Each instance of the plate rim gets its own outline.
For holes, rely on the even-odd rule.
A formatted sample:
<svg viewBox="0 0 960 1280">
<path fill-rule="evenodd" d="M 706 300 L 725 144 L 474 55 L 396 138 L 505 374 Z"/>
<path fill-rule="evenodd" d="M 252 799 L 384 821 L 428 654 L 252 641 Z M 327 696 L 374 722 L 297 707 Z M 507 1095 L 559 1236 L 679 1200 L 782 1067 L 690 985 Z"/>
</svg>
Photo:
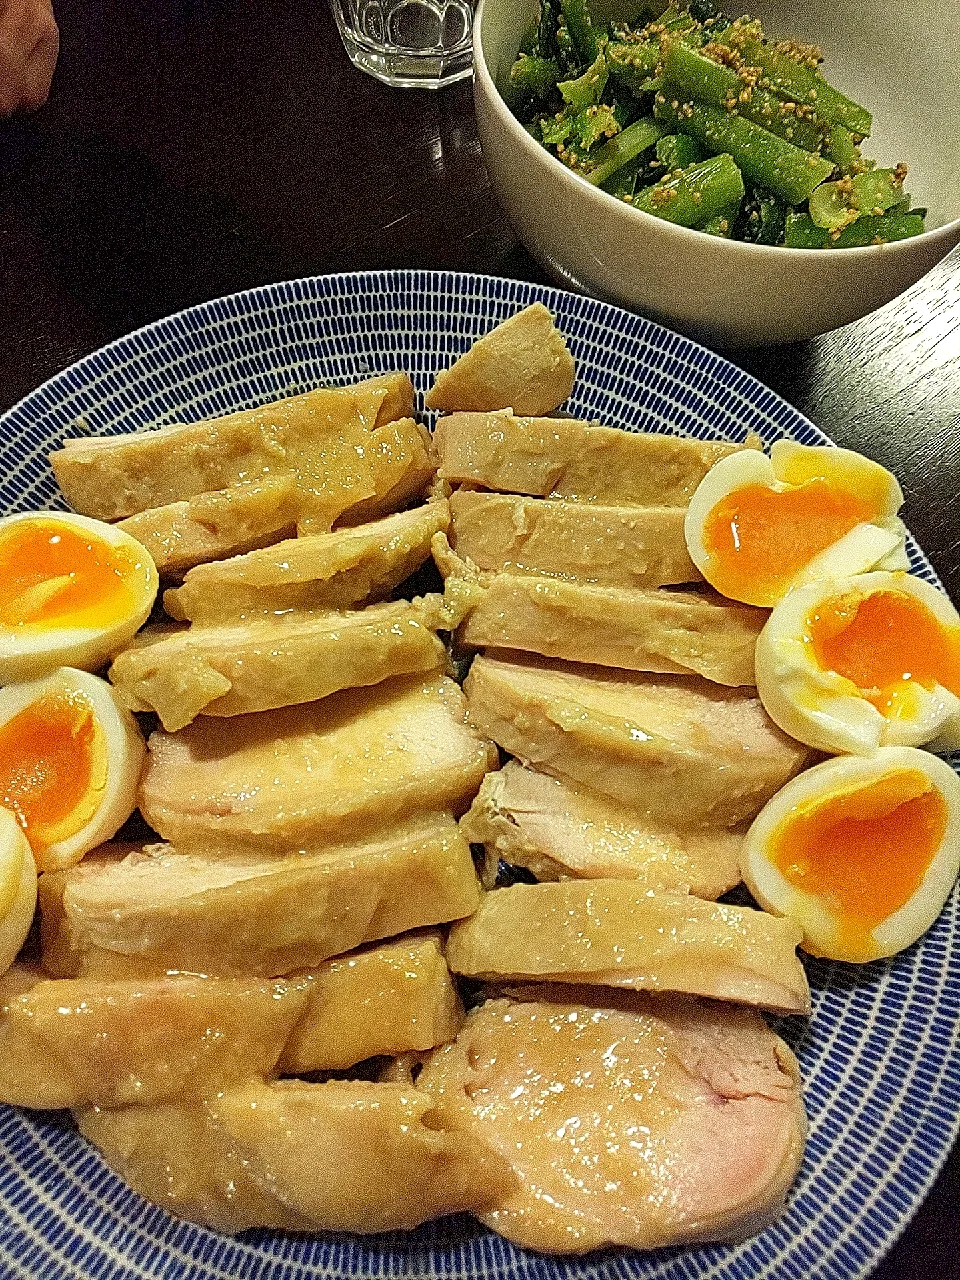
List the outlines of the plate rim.
<svg viewBox="0 0 960 1280">
<path fill-rule="evenodd" d="M 266 295 L 275 290 L 300 285 L 310 285 L 327 280 L 355 280 L 362 281 L 426 275 L 442 280 L 493 283 L 498 282 L 533 290 L 538 294 L 571 298 L 623 315 L 640 324 L 644 335 L 649 331 L 657 332 L 699 352 L 712 363 L 734 370 L 742 382 L 784 406 L 798 419 L 836 447 L 831 437 L 809 417 L 751 372 L 699 341 L 624 306 L 556 285 L 487 273 L 421 267 L 417 268 L 374 268 L 362 270 L 320 273 L 259 284 L 191 304 L 142 324 L 84 353 L 47 377 L 0 414 L 0 428 L 25 409 L 33 399 L 49 392 L 59 380 L 83 367 L 85 363 L 99 356 L 105 356 L 163 326 L 177 322 L 219 303 L 225 304 Z"/>
<path fill-rule="evenodd" d="M 31 402 L 55 395 L 60 382 L 71 377 L 87 380 L 93 374 L 84 367 L 98 357 L 112 357 L 151 332 L 161 334 L 160 345 L 169 337 L 162 332 L 166 326 L 189 323 L 188 317 L 209 311 L 216 304 L 242 303 L 241 309 L 261 310 L 273 296 L 288 304 L 297 303 L 295 288 L 302 287 L 305 301 L 323 295 L 323 281 L 356 282 L 365 286 L 385 282 L 411 282 L 420 277 L 438 282 L 437 287 L 453 293 L 475 297 L 485 303 L 497 302 L 491 291 L 498 285 L 521 291 L 550 307 L 552 299 L 571 299 L 591 312 L 582 316 L 585 323 L 594 323 L 605 314 L 613 313 L 638 326 L 630 340 L 642 346 L 654 335 L 676 342 L 675 354 L 699 353 L 705 380 L 715 376 L 717 371 L 734 376 L 736 389 L 756 406 L 758 396 L 769 405 L 785 410 L 792 426 L 802 425 L 832 445 L 829 435 L 776 391 L 723 355 L 663 325 L 620 306 L 555 286 L 486 273 L 426 268 L 385 268 L 319 274 L 265 283 L 196 303 L 148 322 L 88 352 L 44 380 L 0 415 L 0 430 L 41 410 Z M 960 1108 L 945 1129 L 950 1135 L 935 1160 L 925 1160 L 925 1174 L 918 1182 L 919 1192 L 911 1198 L 909 1210 L 892 1232 L 885 1232 L 882 1246 L 871 1250 L 859 1275 L 868 1276 L 901 1239 L 941 1173 L 960 1134 Z M 913 544 L 938 583 L 938 578 L 925 554 L 914 540 Z"/>
</svg>

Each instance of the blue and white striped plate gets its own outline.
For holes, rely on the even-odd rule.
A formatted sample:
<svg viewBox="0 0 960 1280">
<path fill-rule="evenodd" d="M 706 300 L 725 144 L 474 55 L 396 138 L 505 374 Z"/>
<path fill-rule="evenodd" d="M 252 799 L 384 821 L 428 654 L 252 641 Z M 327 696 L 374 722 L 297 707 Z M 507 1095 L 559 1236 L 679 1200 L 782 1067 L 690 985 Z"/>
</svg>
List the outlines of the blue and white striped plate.
<svg viewBox="0 0 960 1280">
<path fill-rule="evenodd" d="M 807 965 L 815 999 L 811 1023 L 784 1027 L 802 1066 L 811 1131 L 804 1165 L 782 1221 L 744 1244 L 554 1260 L 522 1252 L 467 1219 L 448 1219 L 411 1234 L 362 1239 L 249 1232 L 237 1241 L 180 1221 L 143 1202 L 106 1168 L 63 1116 L 0 1108 L 0 1273 L 5 1279 L 66 1277 L 99 1280 L 301 1280 L 324 1277 L 479 1277 L 515 1280 L 756 1280 L 855 1280 L 868 1274 L 921 1201 L 951 1145 L 960 1112 L 960 1059 L 951 1045 L 960 1019 L 960 916 L 957 893 L 922 942 L 892 960 L 858 968 L 813 961 Z M 631 428 L 738 439 L 755 430 L 769 443 L 785 435 L 810 444 L 826 442 L 818 430 L 761 384 L 712 353 L 644 319 L 590 299 L 511 280 L 430 272 L 391 272 L 323 277 L 266 287 L 193 308 L 116 342 L 56 376 L 0 419 L 0 509 L 11 512 L 57 503 L 46 454 L 67 435 L 125 432 L 161 422 L 193 420 L 292 394 L 324 382 L 345 382 L 396 368 L 409 370 L 421 394 L 439 369 L 497 322 L 536 299 L 552 308 L 577 360 L 577 385 L 570 407 L 579 415 Z M 914 571 L 936 581 L 921 551 L 910 543 Z"/>
</svg>

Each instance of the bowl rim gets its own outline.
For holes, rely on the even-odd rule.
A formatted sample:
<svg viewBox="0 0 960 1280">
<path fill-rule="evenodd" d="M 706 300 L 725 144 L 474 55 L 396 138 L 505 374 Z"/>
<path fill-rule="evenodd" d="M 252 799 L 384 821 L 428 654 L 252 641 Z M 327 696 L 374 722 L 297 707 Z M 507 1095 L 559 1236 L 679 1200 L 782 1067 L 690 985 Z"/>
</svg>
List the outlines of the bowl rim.
<svg viewBox="0 0 960 1280">
<path fill-rule="evenodd" d="M 739 254 L 743 259 L 787 261 L 787 255 L 794 261 L 810 261 L 812 255 L 822 255 L 826 251 L 775 245 L 763 245 L 708 235 L 700 230 L 684 227 L 636 208 L 595 186 L 566 166 L 528 133 L 507 105 L 490 70 L 482 37 L 483 19 L 489 0 L 479 0 L 475 12 L 472 31 L 475 80 L 482 84 L 484 93 L 502 124 L 509 129 L 527 156 L 541 163 L 546 159 L 548 169 L 567 179 L 589 199 L 599 199 L 600 206 L 609 211 L 616 206 L 629 221 L 633 219 L 638 230 L 657 224 L 659 229 L 668 228 L 692 247 L 710 242 L 715 246 L 724 246 L 724 252 Z M 903 240 L 874 245 L 851 247 L 836 251 L 844 260 L 861 261 L 868 259 L 876 260 L 893 252 L 904 254 L 910 246 L 935 245 L 938 240 L 960 241 L 960 215 L 950 221 Z M 943 251 L 943 257 L 951 250 L 948 242 Z M 834 261 L 834 254 L 829 254 L 826 261 Z"/>
</svg>

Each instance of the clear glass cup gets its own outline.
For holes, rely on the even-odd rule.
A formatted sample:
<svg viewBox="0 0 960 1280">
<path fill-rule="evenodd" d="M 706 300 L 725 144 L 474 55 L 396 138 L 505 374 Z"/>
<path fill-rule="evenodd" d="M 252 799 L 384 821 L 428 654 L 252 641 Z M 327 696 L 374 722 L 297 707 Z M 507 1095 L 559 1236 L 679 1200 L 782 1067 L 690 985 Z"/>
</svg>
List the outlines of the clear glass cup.
<svg viewBox="0 0 960 1280">
<path fill-rule="evenodd" d="M 464 79 L 472 72 L 472 0 L 329 0 L 346 51 L 355 66 L 394 87 L 437 89 Z"/>
</svg>

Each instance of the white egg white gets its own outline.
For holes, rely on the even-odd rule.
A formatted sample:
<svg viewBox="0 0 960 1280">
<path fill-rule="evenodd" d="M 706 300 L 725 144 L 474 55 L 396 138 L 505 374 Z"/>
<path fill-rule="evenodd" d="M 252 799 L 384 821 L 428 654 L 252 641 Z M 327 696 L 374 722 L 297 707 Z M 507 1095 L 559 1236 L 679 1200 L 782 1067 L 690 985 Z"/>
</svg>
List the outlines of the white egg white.
<svg viewBox="0 0 960 1280">
<path fill-rule="evenodd" d="M 783 439 L 773 445 L 769 456 L 755 450 L 744 450 L 725 456 L 712 466 L 692 496 L 685 518 L 685 537 L 690 557 L 708 582 L 721 592 L 725 591 L 704 541 L 704 530 L 711 512 L 725 497 L 746 486 L 761 485 L 782 493 L 816 474 L 835 481 L 849 492 L 882 494 L 876 521 L 860 523 L 842 538 L 813 557 L 779 593 L 825 577 L 862 573 L 882 564 L 886 569 L 906 568 L 905 527 L 896 514 L 903 502 L 903 493 L 895 477 L 883 467 L 853 451 L 829 446 L 805 446 Z M 776 602 L 761 582 L 754 592 L 745 592 L 735 597 L 747 603 L 768 607 Z"/>
<path fill-rule="evenodd" d="M 37 895 L 37 870 L 30 846 L 16 818 L 9 810 L 0 807 L 0 973 L 6 972 L 14 962 L 32 927 Z"/>
<path fill-rule="evenodd" d="M 948 763 L 928 752 L 910 747 L 881 747 L 871 756 L 843 756 L 824 761 L 793 778 L 766 804 L 749 829 L 741 856 L 742 877 L 756 900 L 769 912 L 795 920 L 805 932 L 801 947 L 815 955 L 862 964 L 906 949 L 927 931 L 940 914 L 960 871 L 960 779 Z M 852 950 L 842 935 L 836 912 L 818 895 L 798 889 L 789 882 L 772 860 L 771 849 L 777 830 L 791 815 L 837 796 L 846 794 L 902 771 L 918 771 L 926 775 L 947 804 L 947 823 L 944 835 L 917 888 L 908 901 L 873 929 L 866 946 Z"/>
<path fill-rule="evenodd" d="M 133 597 L 130 614 L 98 627 L 52 627 L 40 629 L 0 625 L 0 684 L 37 679 L 65 665 L 95 672 L 123 649 L 150 615 L 159 586 L 159 578 L 155 564 L 144 547 L 123 530 L 104 522 L 72 513 L 56 512 L 30 512 L 0 518 L 0 538 L 15 523 L 40 520 L 61 523 L 109 546 L 125 548 L 138 566 L 128 581 Z"/>
<path fill-rule="evenodd" d="M 960 747 L 960 698 L 939 684 L 928 690 L 916 681 L 910 684 L 897 717 L 888 717 L 872 705 L 851 680 L 818 664 L 806 622 L 828 599 L 853 593 L 865 596 L 881 591 L 903 592 L 914 597 L 946 628 L 960 627 L 960 615 L 946 596 L 925 581 L 904 573 L 886 571 L 818 581 L 793 590 L 774 607 L 756 643 L 755 669 L 758 692 L 767 713 L 781 729 L 804 744 L 831 753 L 869 754 L 881 746 L 920 746 L 936 741 L 939 750 Z"/>
<path fill-rule="evenodd" d="M 136 807 L 137 790 L 146 752 L 145 742 L 135 719 L 119 702 L 112 686 L 98 677 L 77 669 L 62 668 L 45 678 L 0 689 L 0 727 L 41 699 L 64 694 L 83 698 L 102 732 L 107 761 L 106 785 L 97 797 L 95 811 L 82 828 L 60 841 L 34 853 L 40 871 L 60 870 L 76 864 L 90 850 L 113 837 Z"/>
</svg>

